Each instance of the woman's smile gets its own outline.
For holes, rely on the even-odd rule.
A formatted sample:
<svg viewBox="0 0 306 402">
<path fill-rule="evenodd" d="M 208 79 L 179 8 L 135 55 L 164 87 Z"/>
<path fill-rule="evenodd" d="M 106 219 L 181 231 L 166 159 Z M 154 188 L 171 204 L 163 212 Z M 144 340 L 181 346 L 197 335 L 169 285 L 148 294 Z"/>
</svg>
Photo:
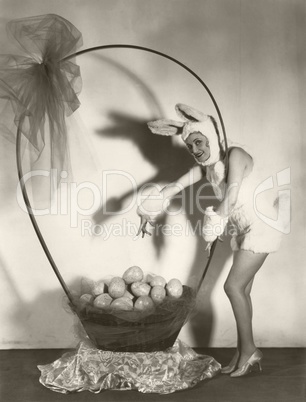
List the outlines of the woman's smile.
<svg viewBox="0 0 306 402">
<path fill-rule="evenodd" d="M 194 155 L 196 158 L 200 158 L 204 153 L 205 152 L 199 152 L 201 153 L 197 153 Z"/>
</svg>

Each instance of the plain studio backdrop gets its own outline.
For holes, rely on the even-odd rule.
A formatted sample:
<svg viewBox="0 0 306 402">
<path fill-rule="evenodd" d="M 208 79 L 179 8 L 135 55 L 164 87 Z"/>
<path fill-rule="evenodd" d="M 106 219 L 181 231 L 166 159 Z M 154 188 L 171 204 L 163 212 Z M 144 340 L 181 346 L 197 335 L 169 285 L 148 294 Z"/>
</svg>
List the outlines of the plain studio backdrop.
<svg viewBox="0 0 306 402">
<path fill-rule="evenodd" d="M 148 47 L 167 54 L 185 64 L 205 81 L 219 104 L 229 139 L 247 147 L 260 169 L 262 181 L 271 178 L 276 192 L 286 189 L 291 192 L 291 218 L 290 233 L 284 234 L 280 251 L 270 255 L 256 277 L 253 290 L 255 339 L 259 347 L 306 347 L 305 286 L 305 178 L 303 169 L 305 116 L 306 25 L 304 0 L 245 0 L 82 0 L 1 0 L 0 53 L 22 54 L 18 47 L 7 39 L 5 25 L 12 19 L 52 13 L 65 17 L 83 33 L 83 48 L 120 43 Z M 67 202 L 62 198 L 50 213 L 37 219 L 55 260 L 69 287 L 77 290 L 82 277 L 98 280 L 111 275 L 121 275 L 130 265 L 139 265 L 145 271 L 163 275 L 167 280 L 176 277 L 186 283 L 195 284 L 202 273 L 207 260 L 204 242 L 194 228 L 203 215 L 193 206 L 192 195 L 198 188 L 189 189 L 184 204 L 186 208 L 164 220 L 167 229 L 155 236 L 134 240 L 135 230 L 139 223 L 133 196 L 135 188 L 147 182 L 168 183 L 190 169 L 193 161 L 179 141 L 157 137 L 149 133 L 145 122 L 162 117 L 177 119 L 173 106 L 180 101 L 217 116 L 210 98 L 196 79 L 179 65 L 157 55 L 133 49 L 111 49 L 88 53 L 77 58 L 83 81 L 83 89 L 79 96 L 81 106 L 72 120 L 68 122 L 75 187 L 61 189 L 69 195 Z M 65 348 L 77 345 L 75 326 L 77 320 L 65 308 L 64 294 L 45 256 L 16 192 L 18 182 L 15 159 L 14 136 L 10 142 L 4 134 L 1 138 L 1 160 L 0 323 L 0 348 Z M 224 242 L 218 244 L 209 270 L 197 299 L 197 309 L 179 336 L 191 346 L 233 347 L 236 341 L 234 317 L 222 287 L 233 261 L 227 237 Z M 212 201 L 202 198 L 203 209 Z M 34 199 L 41 202 L 34 186 Z M 115 215 L 107 211 L 122 211 Z M 179 209 L 181 200 L 173 207 Z M 42 177 L 41 185 L 47 184 Z"/>
</svg>

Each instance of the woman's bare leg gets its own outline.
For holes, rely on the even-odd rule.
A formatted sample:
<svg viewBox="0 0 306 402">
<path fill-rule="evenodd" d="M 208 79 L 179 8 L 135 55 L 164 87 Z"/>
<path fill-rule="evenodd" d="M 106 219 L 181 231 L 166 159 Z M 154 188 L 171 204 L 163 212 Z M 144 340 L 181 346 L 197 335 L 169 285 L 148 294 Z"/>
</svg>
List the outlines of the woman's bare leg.
<svg viewBox="0 0 306 402">
<path fill-rule="evenodd" d="M 229 366 L 233 366 L 238 359 L 239 361 L 239 357 L 241 353 L 241 344 L 238 330 L 238 326 L 237 329 L 237 348 L 233 357 L 229 364 Z M 253 313 L 252 303 L 250 295 L 254 279 L 253 277 L 246 287 L 245 292 L 246 296 L 248 300 L 251 316 L 252 319 Z"/>
<path fill-rule="evenodd" d="M 240 250 L 234 253 L 234 258 L 233 265 L 224 286 L 225 291 L 230 299 L 237 325 L 237 352 L 240 356 L 239 361 L 239 367 L 245 363 L 255 350 L 256 348 L 253 337 L 252 324 L 252 313 L 253 315 L 250 293 L 255 275 L 265 261 L 267 254 L 261 253 L 259 254 L 244 250 Z"/>
</svg>

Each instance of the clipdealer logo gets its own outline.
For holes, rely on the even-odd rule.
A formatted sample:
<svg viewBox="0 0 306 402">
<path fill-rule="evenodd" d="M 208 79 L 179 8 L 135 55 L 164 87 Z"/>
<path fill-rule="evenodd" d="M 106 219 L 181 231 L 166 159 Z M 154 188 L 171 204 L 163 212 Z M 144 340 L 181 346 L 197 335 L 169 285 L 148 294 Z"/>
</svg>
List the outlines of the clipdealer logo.
<svg viewBox="0 0 306 402">
<path fill-rule="evenodd" d="M 18 184 L 16 196 L 18 204 L 23 211 L 28 213 L 23 199 L 21 186 L 26 184 L 33 178 L 38 177 L 48 180 L 50 184 L 49 192 L 50 196 L 48 208 L 37 209 L 33 208 L 30 212 L 36 216 L 53 215 L 70 215 L 70 227 L 75 228 L 79 227 L 80 217 L 92 217 L 98 210 L 105 216 L 123 215 L 132 210 L 136 210 L 143 200 L 149 197 L 153 200 L 160 200 L 162 196 L 156 195 L 163 188 L 157 183 L 148 183 L 138 188 L 135 178 L 127 172 L 120 170 L 108 170 L 102 172 L 100 188 L 97 184 L 87 181 L 79 183 L 61 180 L 69 177 L 65 171 L 58 173 L 56 169 L 50 171 L 40 170 L 32 171 L 24 175 L 22 179 Z M 290 168 L 286 168 L 276 174 L 276 181 L 274 176 L 269 177 L 257 185 L 253 194 L 253 206 L 255 214 L 264 222 L 271 227 L 285 234 L 290 234 L 291 209 Z M 216 198 L 215 196 L 200 194 L 205 187 L 213 187 L 210 183 L 206 182 L 195 192 L 191 192 L 187 195 L 185 189 L 177 183 L 173 184 L 178 187 L 176 198 L 180 198 L 181 208 L 174 211 L 168 210 L 169 199 L 162 200 L 166 206 L 165 210 L 168 215 L 187 214 L 194 214 L 193 205 L 187 197 L 195 198 L 197 210 L 204 214 L 203 205 Z M 112 185 L 111 180 L 115 175 L 127 181 L 130 188 L 128 202 L 116 211 L 107 209 L 109 189 Z M 271 190 L 277 190 L 277 202 L 275 206 L 278 218 L 274 219 L 270 216 L 266 216 L 260 208 L 260 202 L 258 202 L 262 194 Z M 88 233 L 91 227 L 95 235 L 99 235 L 98 231 L 106 233 L 109 238 L 110 229 L 89 224 L 90 219 L 82 219 L 82 231 Z M 87 191 L 87 208 L 81 205 L 79 198 L 83 191 Z M 131 224 L 129 229 L 125 222 L 124 226 L 128 229 L 128 233 L 135 232 L 135 225 Z M 155 195 L 148 195 L 148 189 L 155 188 Z M 193 210 L 186 211 L 186 204 Z M 179 231 L 175 229 L 174 234 Z M 189 181 L 192 182 L 192 176 Z"/>
</svg>

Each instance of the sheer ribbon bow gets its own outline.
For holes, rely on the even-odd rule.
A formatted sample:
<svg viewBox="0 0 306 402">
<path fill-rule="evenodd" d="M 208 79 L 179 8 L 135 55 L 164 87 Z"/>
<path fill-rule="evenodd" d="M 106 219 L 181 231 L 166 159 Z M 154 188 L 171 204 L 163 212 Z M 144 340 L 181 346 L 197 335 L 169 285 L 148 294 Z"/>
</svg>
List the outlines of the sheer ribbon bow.
<svg viewBox="0 0 306 402">
<path fill-rule="evenodd" d="M 11 103 L 15 115 L 14 120 L 35 150 L 38 158 L 47 144 L 50 148 L 50 167 L 62 170 L 67 162 L 67 132 L 65 117 L 73 113 L 80 105 L 77 95 L 81 88 L 81 80 L 79 67 L 70 59 L 65 61 L 66 56 L 75 53 L 76 49 L 82 45 L 82 35 L 70 22 L 59 16 L 51 14 L 15 20 L 8 23 L 7 28 L 8 32 L 21 46 L 27 56 L 10 55 L 0 55 L 0 98 L 7 100 Z M 46 122 L 49 126 L 48 131 L 50 137 L 46 137 Z"/>
</svg>

